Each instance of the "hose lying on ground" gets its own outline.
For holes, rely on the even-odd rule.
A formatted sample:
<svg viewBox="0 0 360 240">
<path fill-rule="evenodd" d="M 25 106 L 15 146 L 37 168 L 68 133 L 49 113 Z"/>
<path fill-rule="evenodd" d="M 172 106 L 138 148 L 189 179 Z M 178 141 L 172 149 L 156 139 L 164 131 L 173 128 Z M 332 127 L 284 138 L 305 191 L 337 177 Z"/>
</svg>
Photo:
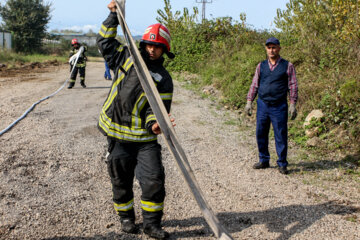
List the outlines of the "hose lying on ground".
<svg viewBox="0 0 360 240">
<path fill-rule="evenodd" d="M 17 119 L 11 124 L 6 128 L 0 132 L 0 136 L 7 132 L 8 131 L 20 121 L 25 118 L 28 114 L 30 112 L 34 109 L 36 105 L 37 105 L 43 101 L 49 98 L 50 98 L 55 95 L 64 88 L 68 81 L 68 78 L 61 87 L 56 91 L 52 94 L 43 98 L 36 102 L 28 109 L 24 112 L 22 116 Z"/>
<path fill-rule="evenodd" d="M 8 131 L 13 127 L 20 121 L 25 118 L 28 114 L 30 112 L 34 109 L 36 105 L 37 105 L 43 101 L 52 97 L 62 90 L 67 83 L 69 79 L 66 79 L 66 80 L 62 86 L 60 88 L 50 95 L 43 98 L 36 102 L 28 109 L 25 112 L 22 116 L 17 119 L 11 124 L 0 132 L 0 136 L 1 136 Z M 84 50 L 84 49 L 82 46 L 79 51 L 71 58 L 69 62 L 73 65 L 70 75 L 71 77 L 71 75 L 74 70 L 80 55 Z"/>
</svg>

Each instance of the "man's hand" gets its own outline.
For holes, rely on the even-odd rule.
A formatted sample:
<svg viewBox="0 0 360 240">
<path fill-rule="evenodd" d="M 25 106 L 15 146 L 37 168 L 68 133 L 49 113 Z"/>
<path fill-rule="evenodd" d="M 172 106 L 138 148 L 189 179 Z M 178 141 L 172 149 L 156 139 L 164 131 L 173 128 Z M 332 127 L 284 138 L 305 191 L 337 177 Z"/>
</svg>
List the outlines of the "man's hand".
<svg viewBox="0 0 360 240">
<path fill-rule="evenodd" d="M 107 8 L 108 7 L 111 12 L 116 12 L 116 5 L 115 0 L 113 0 L 108 4 Z"/>
<path fill-rule="evenodd" d="M 157 135 L 161 134 L 161 130 L 159 125 L 157 122 L 153 124 L 152 127 L 152 132 L 156 135 Z"/>
<path fill-rule="evenodd" d="M 248 115 L 249 116 L 253 115 L 252 114 L 252 101 L 247 101 L 247 103 L 244 110 Z"/>
<path fill-rule="evenodd" d="M 152 127 L 152 132 L 156 135 L 157 135 L 161 134 L 161 130 L 159 125 L 157 122 L 153 124 Z M 170 120 L 173 124 L 174 127 L 177 125 L 174 123 L 175 119 L 174 118 L 170 118 Z M 172 114 L 169 114 L 169 118 L 171 115 Z"/>
<path fill-rule="evenodd" d="M 290 119 L 293 120 L 296 118 L 297 114 L 296 108 L 296 104 L 295 103 L 291 103 L 289 109 L 289 111 Z"/>
</svg>

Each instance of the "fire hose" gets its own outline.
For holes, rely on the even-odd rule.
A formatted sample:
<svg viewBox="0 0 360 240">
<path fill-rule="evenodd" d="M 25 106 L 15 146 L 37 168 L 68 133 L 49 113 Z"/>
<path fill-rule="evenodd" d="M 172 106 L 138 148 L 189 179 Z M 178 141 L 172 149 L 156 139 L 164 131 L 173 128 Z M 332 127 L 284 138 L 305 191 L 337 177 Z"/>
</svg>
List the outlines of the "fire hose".
<svg viewBox="0 0 360 240">
<path fill-rule="evenodd" d="M 17 119 L 7 127 L 0 132 L 0 136 L 1 136 L 8 131 L 13 127 L 19 122 L 27 116 L 35 107 L 35 106 L 44 101 L 54 96 L 63 89 L 66 85 L 69 79 L 66 79 L 62 86 L 53 93 L 41 99 L 36 102 L 29 108 Z M 84 47 L 82 46 L 81 46 L 78 52 L 71 57 L 69 61 L 72 65 L 73 66 L 70 73 L 70 77 L 73 72 L 80 56 L 83 51 L 84 51 Z"/>
<path fill-rule="evenodd" d="M 117 16 L 125 37 L 127 43 L 129 47 L 129 50 L 134 62 L 134 66 L 141 84 L 163 134 L 162 134 L 166 144 L 176 161 L 190 190 L 201 210 L 206 221 L 217 238 L 221 240 L 229 240 L 233 239 L 226 229 L 222 226 L 206 201 L 188 161 L 187 157 L 176 136 L 174 129 L 164 105 L 145 63 L 140 54 L 140 53 L 130 32 L 124 17 L 125 4 L 125 0 L 115 0 L 117 8 Z"/>
</svg>

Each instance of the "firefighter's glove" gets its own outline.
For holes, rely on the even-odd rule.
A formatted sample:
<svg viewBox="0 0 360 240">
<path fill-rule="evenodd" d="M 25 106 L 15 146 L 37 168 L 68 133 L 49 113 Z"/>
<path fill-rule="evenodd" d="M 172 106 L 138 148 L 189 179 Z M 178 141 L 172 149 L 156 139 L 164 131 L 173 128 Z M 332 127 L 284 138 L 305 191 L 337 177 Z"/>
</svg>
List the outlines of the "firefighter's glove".
<svg viewBox="0 0 360 240">
<path fill-rule="evenodd" d="M 244 110 L 247 115 L 250 116 L 252 115 L 252 101 L 247 101 L 247 103 Z"/>
<path fill-rule="evenodd" d="M 296 105 L 295 103 L 291 103 L 289 109 L 289 115 L 291 120 L 294 120 L 296 117 L 297 116 Z"/>
</svg>

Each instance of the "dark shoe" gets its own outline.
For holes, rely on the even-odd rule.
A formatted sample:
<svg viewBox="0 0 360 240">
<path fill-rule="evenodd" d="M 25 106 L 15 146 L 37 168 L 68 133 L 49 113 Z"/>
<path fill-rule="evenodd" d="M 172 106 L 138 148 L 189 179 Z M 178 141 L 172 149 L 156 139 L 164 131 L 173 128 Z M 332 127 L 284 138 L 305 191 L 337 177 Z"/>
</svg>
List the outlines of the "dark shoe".
<svg viewBox="0 0 360 240">
<path fill-rule="evenodd" d="M 144 229 L 144 233 L 153 238 L 158 239 L 167 239 L 169 237 L 169 233 L 163 230 L 160 226 L 156 225 L 147 225 Z"/>
<path fill-rule="evenodd" d="M 253 165 L 253 169 L 263 169 L 268 168 L 270 167 L 269 162 L 259 162 Z"/>
<path fill-rule="evenodd" d="M 71 83 L 68 85 L 68 89 L 69 89 L 73 88 L 74 84 L 75 83 Z"/>
<path fill-rule="evenodd" d="M 127 233 L 136 233 L 137 231 L 137 229 L 134 221 L 130 219 L 122 219 L 120 220 L 121 224 L 122 231 L 126 232 Z"/>
<path fill-rule="evenodd" d="M 289 173 L 289 170 L 288 172 L 287 167 L 279 167 L 279 171 L 280 173 L 285 175 Z"/>
<path fill-rule="evenodd" d="M 81 81 L 80 83 L 83 88 L 86 88 L 86 86 L 84 81 Z"/>
</svg>

